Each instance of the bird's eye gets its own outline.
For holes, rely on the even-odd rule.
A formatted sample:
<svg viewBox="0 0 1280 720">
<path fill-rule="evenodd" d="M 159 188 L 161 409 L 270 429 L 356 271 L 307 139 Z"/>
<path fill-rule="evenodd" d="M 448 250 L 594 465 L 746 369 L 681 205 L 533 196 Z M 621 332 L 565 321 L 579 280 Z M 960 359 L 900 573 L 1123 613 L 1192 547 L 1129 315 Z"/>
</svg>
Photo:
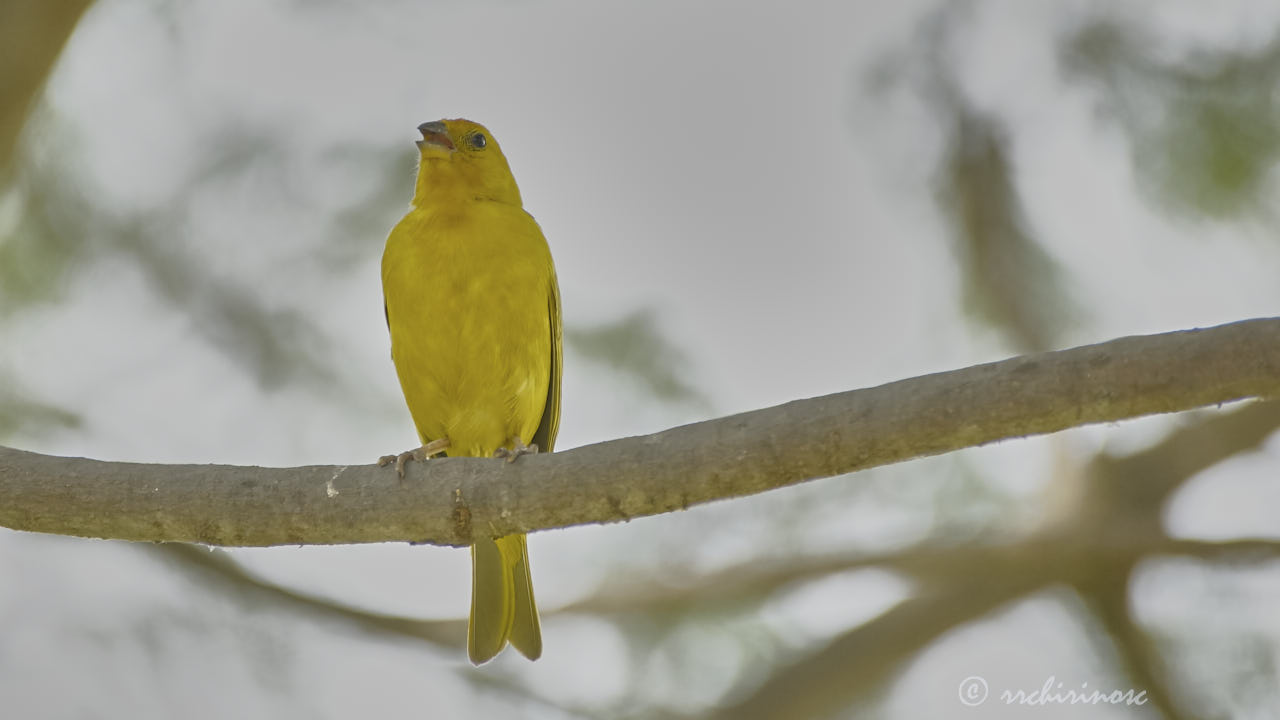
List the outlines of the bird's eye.
<svg viewBox="0 0 1280 720">
<path fill-rule="evenodd" d="M 477 132 L 470 136 L 469 141 L 471 146 L 476 149 L 482 149 L 486 147 L 487 141 L 486 136 L 482 133 Z"/>
</svg>

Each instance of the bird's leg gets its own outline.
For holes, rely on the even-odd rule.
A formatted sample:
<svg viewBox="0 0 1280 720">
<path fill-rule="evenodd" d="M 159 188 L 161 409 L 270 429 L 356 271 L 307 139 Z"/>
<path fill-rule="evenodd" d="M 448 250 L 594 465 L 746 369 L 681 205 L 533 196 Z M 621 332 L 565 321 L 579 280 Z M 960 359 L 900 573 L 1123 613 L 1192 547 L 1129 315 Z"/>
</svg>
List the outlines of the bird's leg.
<svg viewBox="0 0 1280 720">
<path fill-rule="evenodd" d="M 447 437 L 434 440 L 418 448 L 397 454 L 383 456 L 379 458 L 378 463 L 379 467 L 384 467 L 394 461 L 398 477 L 405 478 L 405 463 L 411 460 L 424 461 L 448 449 L 450 442 Z"/>
<path fill-rule="evenodd" d="M 508 463 L 513 462 L 522 455 L 538 454 L 539 450 L 536 444 L 525 445 L 520 436 L 513 436 L 509 441 L 513 449 L 505 447 L 501 447 L 496 450 L 494 454 L 494 458 L 505 458 Z"/>
</svg>

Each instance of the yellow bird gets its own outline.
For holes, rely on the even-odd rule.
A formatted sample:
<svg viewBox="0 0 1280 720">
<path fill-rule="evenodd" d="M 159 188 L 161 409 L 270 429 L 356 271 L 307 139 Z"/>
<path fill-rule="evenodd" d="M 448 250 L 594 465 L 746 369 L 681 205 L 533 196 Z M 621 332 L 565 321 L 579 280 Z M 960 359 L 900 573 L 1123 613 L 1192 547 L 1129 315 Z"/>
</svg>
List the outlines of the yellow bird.
<svg viewBox="0 0 1280 720">
<path fill-rule="evenodd" d="M 520 193 L 501 149 L 486 127 L 458 118 L 421 124 L 420 162 L 411 209 L 389 234 L 382 262 L 382 280 L 393 362 L 423 447 L 379 460 L 382 465 L 395 461 L 401 477 L 406 460 L 424 460 L 432 456 L 505 457 L 510 461 L 527 452 L 552 451 L 559 423 L 561 364 L 561 322 L 559 293 L 550 250 L 538 223 L 523 209 Z M 525 534 L 495 538 L 477 538 L 472 548 L 473 584 L 467 650 L 476 665 L 495 657 L 509 641 L 530 660 L 541 655 L 541 633 L 530 576 Z"/>
</svg>

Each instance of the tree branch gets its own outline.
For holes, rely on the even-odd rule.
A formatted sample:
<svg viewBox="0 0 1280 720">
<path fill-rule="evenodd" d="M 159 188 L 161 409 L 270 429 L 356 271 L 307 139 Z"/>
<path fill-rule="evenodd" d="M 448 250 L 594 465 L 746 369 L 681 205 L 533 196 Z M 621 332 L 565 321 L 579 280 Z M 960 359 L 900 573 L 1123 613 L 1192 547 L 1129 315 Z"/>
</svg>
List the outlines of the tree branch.
<svg viewBox="0 0 1280 720">
<path fill-rule="evenodd" d="M 840 393 L 670 429 L 653 435 L 615 440 L 509 463 L 491 459 L 447 458 L 412 464 L 408 479 L 399 482 L 393 470 L 370 465 L 282 468 L 121 463 L 54 457 L 0 447 L 0 526 L 22 530 L 145 541 L 182 541 L 231 546 L 407 541 L 464 546 L 477 534 L 497 535 L 630 519 L 1005 439 L 1255 397 L 1280 397 L 1280 318 L 1246 320 L 1208 329 L 1129 337 L 1063 351 L 1042 353 Z"/>
</svg>

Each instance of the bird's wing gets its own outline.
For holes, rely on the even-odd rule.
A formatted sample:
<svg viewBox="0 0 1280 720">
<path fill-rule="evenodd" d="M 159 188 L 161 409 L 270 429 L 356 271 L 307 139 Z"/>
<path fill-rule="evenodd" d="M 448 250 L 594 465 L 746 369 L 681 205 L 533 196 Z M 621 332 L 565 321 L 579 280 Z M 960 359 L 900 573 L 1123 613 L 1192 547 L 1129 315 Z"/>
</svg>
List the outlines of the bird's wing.
<svg viewBox="0 0 1280 720">
<path fill-rule="evenodd" d="M 532 439 L 532 443 L 536 444 L 540 452 L 552 452 L 560 418 L 560 401 L 562 366 L 562 329 L 559 292 L 554 269 L 552 269 L 550 283 L 548 306 L 549 329 L 551 336 L 551 351 L 550 374 L 546 401 L 541 419 Z"/>
</svg>

